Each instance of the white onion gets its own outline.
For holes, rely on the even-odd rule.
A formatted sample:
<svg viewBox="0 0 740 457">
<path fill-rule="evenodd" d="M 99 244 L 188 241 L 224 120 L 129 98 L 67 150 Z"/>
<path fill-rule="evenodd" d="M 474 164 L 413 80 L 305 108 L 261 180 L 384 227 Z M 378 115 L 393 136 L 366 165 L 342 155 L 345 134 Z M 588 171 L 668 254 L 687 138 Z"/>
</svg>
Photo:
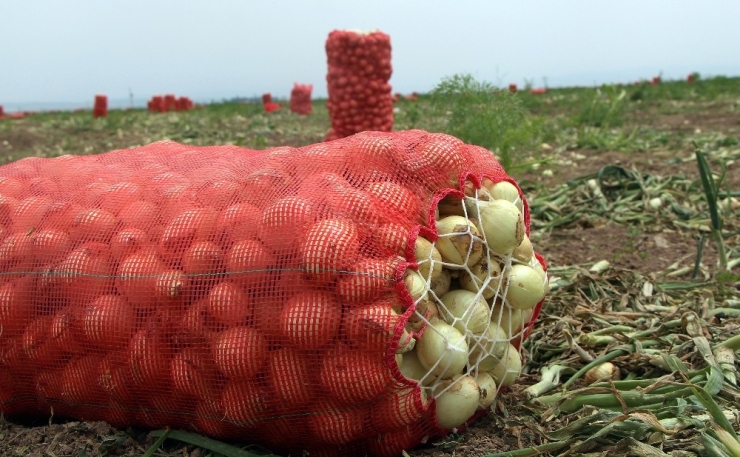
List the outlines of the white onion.
<svg viewBox="0 0 740 457">
<path fill-rule="evenodd" d="M 484 247 L 480 239 L 481 235 L 480 231 L 463 216 L 446 216 L 436 222 L 436 226 L 439 236 L 435 244 L 441 255 L 444 262 L 449 263 L 448 268 L 456 268 L 461 269 L 466 266 L 471 266 L 478 262 L 482 257 L 484 253 Z M 479 239 L 473 239 L 474 236 Z"/>
<path fill-rule="evenodd" d="M 416 238 L 415 247 L 415 257 L 419 265 L 418 270 L 422 277 L 425 279 L 429 278 L 432 283 L 442 274 L 442 256 L 436 247 L 427 239 L 420 236 Z"/>
<path fill-rule="evenodd" d="M 534 311 L 532 308 L 528 309 L 521 309 L 513 308 L 497 301 L 492 309 L 491 321 L 496 323 L 512 338 L 520 332 L 525 324 L 530 321 Z"/>
<path fill-rule="evenodd" d="M 494 403 L 497 392 L 497 385 L 490 373 L 485 372 L 477 373 L 476 379 L 480 392 L 479 407 L 482 409 L 487 409 Z"/>
<path fill-rule="evenodd" d="M 514 249 L 512 253 L 512 257 L 517 260 L 524 263 L 529 263 L 532 258 L 534 253 L 533 248 L 531 241 L 528 236 L 524 235 L 522 242 Z"/>
<path fill-rule="evenodd" d="M 499 388 L 513 384 L 520 374 L 522 367 L 522 362 L 518 350 L 513 345 L 509 344 L 503 359 L 492 369 L 489 371 L 498 384 Z"/>
<path fill-rule="evenodd" d="M 437 305 L 432 300 L 422 300 L 417 303 L 414 312 L 409 317 L 406 323 L 406 331 L 417 333 L 423 329 L 427 321 L 430 321 L 439 317 L 439 313 Z"/>
<path fill-rule="evenodd" d="M 430 291 L 434 293 L 437 297 L 441 297 L 445 294 L 450 290 L 451 282 L 451 277 L 450 272 L 447 268 L 443 268 L 441 273 L 436 279 L 431 282 L 430 287 Z"/>
<path fill-rule="evenodd" d="M 510 345 L 508 336 L 504 329 L 499 326 L 495 322 L 491 322 L 482 335 L 478 336 L 468 335 L 468 344 L 470 348 L 469 360 L 469 364 L 474 367 L 479 371 L 484 372 L 492 369 L 505 357 L 505 353 Z"/>
<path fill-rule="evenodd" d="M 424 386 L 428 386 L 436 380 L 436 376 L 429 372 L 421 363 L 416 350 L 412 350 L 401 355 L 402 358 L 399 367 L 401 374 L 408 379 L 419 381 Z"/>
<path fill-rule="evenodd" d="M 497 262 L 493 260 L 489 263 L 485 257 L 477 263 L 469 268 L 470 273 L 463 272 L 460 276 L 459 281 L 461 287 L 466 290 L 473 292 L 477 292 L 483 287 L 482 296 L 486 299 L 490 299 L 497 294 L 501 280 L 501 268 Z"/>
<path fill-rule="evenodd" d="M 477 217 L 480 221 L 488 248 L 495 254 L 504 257 L 508 256 L 522 241 L 525 234 L 525 228 L 522 213 L 514 204 L 506 200 L 481 201 L 469 198 L 464 201 L 471 216 Z"/>
<path fill-rule="evenodd" d="M 422 366 L 439 377 L 443 378 L 462 373 L 468 358 L 468 345 L 465 338 L 461 332 L 443 321 L 437 319 L 430 322 L 416 344 L 416 351 Z"/>
<path fill-rule="evenodd" d="M 440 384 L 435 391 L 436 403 L 436 418 L 439 425 L 445 429 L 455 429 L 465 424 L 473 415 L 478 407 L 480 396 L 480 390 L 478 385 L 472 377 L 468 375 L 461 375 Z"/>
<path fill-rule="evenodd" d="M 404 279 L 405 285 L 415 303 L 421 300 L 428 300 L 428 292 L 426 280 L 421 275 L 419 272 L 411 269 L 407 269 L 404 275 Z"/>
<path fill-rule="evenodd" d="M 545 294 L 544 284 L 540 276 L 534 269 L 527 265 L 519 264 L 514 264 L 511 269 L 508 278 L 509 283 L 506 292 L 506 300 L 512 308 L 525 309 L 532 308 L 544 298 Z"/>
<path fill-rule="evenodd" d="M 539 275 L 543 282 L 545 293 L 548 293 L 550 289 L 549 284 L 548 276 L 541 264 L 536 258 L 533 258 L 530 265 Z"/>
<path fill-rule="evenodd" d="M 523 211 L 523 203 L 518 189 L 511 183 L 507 181 L 501 181 L 492 185 L 491 184 L 492 182 L 488 180 L 484 180 L 483 184 L 487 189 L 492 199 L 497 200 L 505 200 L 514 203 L 520 211 Z"/>
<path fill-rule="evenodd" d="M 444 295 L 441 299 L 443 306 L 439 310 L 445 321 L 453 326 L 463 334 L 469 333 L 480 334 L 484 332 L 488 326 L 490 321 L 488 304 L 483 297 L 467 290 L 458 289 L 451 291 Z"/>
</svg>

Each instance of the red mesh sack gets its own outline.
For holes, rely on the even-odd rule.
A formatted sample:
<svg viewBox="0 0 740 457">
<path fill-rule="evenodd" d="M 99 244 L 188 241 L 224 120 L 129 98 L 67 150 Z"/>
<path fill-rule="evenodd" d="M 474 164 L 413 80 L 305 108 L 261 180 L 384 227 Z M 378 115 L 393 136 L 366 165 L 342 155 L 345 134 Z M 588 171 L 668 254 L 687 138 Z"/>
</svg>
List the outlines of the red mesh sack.
<svg viewBox="0 0 740 457">
<path fill-rule="evenodd" d="M 312 111 L 311 95 L 313 86 L 309 84 L 301 84 L 295 83 L 291 92 L 289 104 L 291 112 L 303 115 L 309 115 Z"/>
<path fill-rule="evenodd" d="M 278 103 L 270 102 L 268 103 L 263 104 L 264 112 L 268 113 L 280 110 L 281 107 Z"/>
<path fill-rule="evenodd" d="M 528 242 L 529 212 L 521 191 L 488 151 L 449 136 L 416 130 L 398 133 L 366 132 L 328 143 L 254 151 L 233 146 L 193 147 L 168 141 L 94 156 L 63 156 L 52 159 L 26 158 L 0 168 L 0 411 L 10 417 L 54 415 L 85 420 L 105 420 L 116 426 L 184 428 L 222 439 L 259 443 L 279 453 L 392 456 L 429 438 L 460 427 L 487 411 L 501 388 L 516 381 L 521 365 L 519 349 L 540 308 L 546 285 L 545 263 Z"/>
<path fill-rule="evenodd" d="M 327 139 L 340 138 L 366 130 L 391 131 L 393 124 L 393 111 L 391 93 L 391 87 L 388 83 L 392 74 L 391 61 L 391 48 L 389 35 L 379 31 L 365 32 L 335 30 L 330 33 L 325 44 L 328 62 L 327 82 L 328 86 L 328 98 L 327 105 L 333 130 L 327 135 Z"/>
<path fill-rule="evenodd" d="M 267 92 L 269 93 L 263 93 L 262 98 L 262 102 L 263 104 L 272 103 L 273 100 L 272 97 L 271 93 Z"/>
<path fill-rule="evenodd" d="M 164 97 L 164 111 L 173 111 L 176 109 L 177 103 L 177 99 L 175 95 L 173 94 L 166 94 Z"/>
<path fill-rule="evenodd" d="M 150 112 L 165 112 L 165 106 L 163 97 L 158 95 L 154 95 L 148 103 L 148 108 Z"/>
<path fill-rule="evenodd" d="M 5 117 L 4 109 L 2 105 L 0 105 L 0 119 L 4 119 Z"/>
<path fill-rule="evenodd" d="M 96 95 L 94 101 L 93 115 L 95 118 L 102 117 L 106 117 L 108 112 L 107 105 L 107 96 L 103 95 Z"/>
<path fill-rule="evenodd" d="M 187 97 L 182 96 L 177 99 L 176 106 L 176 110 L 178 111 L 182 111 L 189 110 L 193 108 L 193 103 L 191 99 Z"/>
</svg>

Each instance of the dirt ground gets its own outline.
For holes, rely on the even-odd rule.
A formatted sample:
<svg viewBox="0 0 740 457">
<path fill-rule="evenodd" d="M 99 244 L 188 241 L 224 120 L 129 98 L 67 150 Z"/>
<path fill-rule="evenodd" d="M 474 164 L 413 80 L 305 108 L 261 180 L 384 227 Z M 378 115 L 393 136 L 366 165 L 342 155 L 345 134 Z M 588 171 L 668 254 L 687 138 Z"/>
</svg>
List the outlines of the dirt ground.
<svg viewBox="0 0 740 457">
<path fill-rule="evenodd" d="M 624 269 L 651 276 L 674 264 L 691 265 L 696 254 L 699 232 L 663 226 L 620 225 L 601 220 L 580 222 L 533 234 L 532 238 L 537 251 L 543 253 L 551 266 L 562 266 L 593 263 L 607 259 L 615 269 Z M 144 454 L 154 441 L 145 430 L 119 430 L 103 422 L 47 422 L 18 424 L 0 420 L 0 456 L 82 456 L 115 455 L 131 456 Z M 511 390 L 502 395 L 495 412 L 483 417 L 462 434 L 435 440 L 407 453 L 412 457 L 472 457 L 518 449 L 541 442 L 542 435 L 530 424 L 523 423 L 518 419 L 528 411 L 520 391 L 537 380 L 535 375 L 525 375 Z M 690 146 L 676 149 L 641 152 L 577 150 L 563 153 L 577 152 L 576 165 L 548 166 L 552 173 L 542 173 L 541 169 L 523 173 L 520 179 L 532 182 L 532 189 L 551 189 L 571 179 L 597 172 L 605 166 L 614 164 L 658 176 L 683 175 L 691 179 L 698 179 L 697 163 L 693 159 Z M 646 113 L 638 120 L 675 135 L 699 132 L 713 132 L 727 136 L 740 136 L 740 115 L 727 112 L 727 106 L 709 106 L 706 111 L 694 113 Z M 195 457 L 206 455 L 204 451 L 183 443 L 169 442 L 156 455 Z M 729 186 L 733 189 L 740 188 L 740 164 L 733 162 L 728 165 Z M 711 271 L 716 261 L 716 251 L 710 242 L 705 249 L 703 262 Z M 26 134 L 16 133 L 17 137 L 4 138 L 18 146 L 35 141 L 32 133 Z"/>
</svg>

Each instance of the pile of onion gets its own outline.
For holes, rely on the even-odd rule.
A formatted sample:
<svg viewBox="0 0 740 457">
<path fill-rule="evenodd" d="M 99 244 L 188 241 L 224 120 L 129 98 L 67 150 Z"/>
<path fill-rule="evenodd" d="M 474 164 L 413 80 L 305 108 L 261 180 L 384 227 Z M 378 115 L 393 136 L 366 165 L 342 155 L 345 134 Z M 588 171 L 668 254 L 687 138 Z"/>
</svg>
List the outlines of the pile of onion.
<svg viewBox="0 0 740 457">
<path fill-rule="evenodd" d="M 438 237 L 435 241 L 419 236 L 415 241 L 415 253 L 418 269 L 408 268 L 405 274 L 405 284 L 416 306 L 405 328 L 415 343 L 405 345 L 398 360 L 401 373 L 409 379 L 417 380 L 428 400 L 435 399 L 437 424 L 444 429 L 455 429 L 463 425 L 478 412 L 491 408 L 500 389 L 515 382 L 522 369 L 520 345 L 533 318 L 536 305 L 542 301 L 548 290 L 547 275 L 526 234 L 523 213 L 523 200 L 519 189 L 510 181 L 493 182 L 485 178 L 479 190 L 468 182 L 464 199 L 449 194 L 441 200 L 437 208 L 436 229 Z"/>
</svg>

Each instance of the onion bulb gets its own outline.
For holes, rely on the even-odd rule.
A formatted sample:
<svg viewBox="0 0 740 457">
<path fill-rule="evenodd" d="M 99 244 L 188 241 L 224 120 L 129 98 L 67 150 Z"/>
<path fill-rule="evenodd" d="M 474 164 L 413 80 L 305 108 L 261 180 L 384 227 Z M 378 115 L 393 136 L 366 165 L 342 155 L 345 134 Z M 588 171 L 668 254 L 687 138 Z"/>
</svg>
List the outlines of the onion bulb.
<svg viewBox="0 0 740 457">
<path fill-rule="evenodd" d="M 545 294 L 544 284 L 540 276 L 534 269 L 527 265 L 519 264 L 513 265 L 509 274 L 509 283 L 506 292 L 506 299 L 511 307 L 521 309 L 527 309 L 532 308 L 544 298 Z"/>
<path fill-rule="evenodd" d="M 496 381 L 499 387 L 503 387 L 508 386 L 514 383 L 520 374 L 522 367 L 522 362 L 518 350 L 512 345 L 510 343 L 503 358 L 494 368 L 489 371 L 490 373 Z"/>
<path fill-rule="evenodd" d="M 402 375 L 408 379 L 419 381 L 424 386 L 428 386 L 434 382 L 437 378 L 432 373 L 421 364 L 416 350 L 412 350 L 401 355 L 402 358 L 399 364 L 399 369 Z"/>
<path fill-rule="evenodd" d="M 610 362 L 605 362 L 594 367 L 587 371 L 584 377 L 585 381 L 589 384 L 592 384 L 601 380 L 616 380 L 620 379 L 620 371 L 615 365 Z"/>
<path fill-rule="evenodd" d="M 461 269 L 467 266 L 471 266 L 478 262 L 482 257 L 484 253 L 484 246 L 480 239 L 481 235 L 478 229 L 463 216 L 447 216 L 436 222 L 436 226 L 439 236 L 435 244 L 441 255 L 444 262 L 449 263 L 448 267 Z"/>
<path fill-rule="evenodd" d="M 484 332 L 488 326 L 490 321 L 488 304 L 482 296 L 478 296 L 475 292 L 471 292 L 466 290 L 459 289 L 448 292 L 441 299 L 444 306 L 440 307 L 440 313 L 447 323 L 449 323 L 463 334 L 471 333 L 476 334 L 480 334 Z"/>
<path fill-rule="evenodd" d="M 523 211 L 523 203 L 518 189 L 511 182 L 505 181 L 501 181 L 494 184 L 489 180 L 484 180 L 482 184 L 485 188 L 487 188 L 490 195 L 493 200 L 505 200 L 514 203 L 520 211 Z"/>
<path fill-rule="evenodd" d="M 534 252 L 532 243 L 528 236 L 524 235 L 522 242 L 516 247 L 512 253 L 512 257 L 517 260 L 524 263 L 529 263 L 532 258 Z"/>
<path fill-rule="evenodd" d="M 484 372 L 477 374 L 476 379 L 480 392 L 479 407 L 482 409 L 490 408 L 495 400 L 497 392 L 497 385 L 490 373 Z"/>
<path fill-rule="evenodd" d="M 409 317 L 406 323 L 406 330 L 410 332 L 419 333 L 424 327 L 427 322 L 439 317 L 439 310 L 437 304 L 430 300 L 422 300 L 417 303 L 414 312 Z"/>
<path fill-rule="evenodd" d="M 426 280 L 421 275 L 418 271 L 407 269 L 404 275 L 404 283 L 412 298 L 415 303 L 421 300 L 428 300 L 428 292 Z"/>
<path fill-rule="evenodd" d="M 490 299 L 498 293 L 501 280 L 501 269 L 498 263 L 494 259 L 489 263 L 485 257 L 481 261 L 469 268 L 469 273 L 463 272 L 460 276 L 459 282 L 461 287 L 467 291 L 476 292 L 483 288 L 482 296 L 486 299 Z"/>
<path fill-rule="evenodd" d="M 549 283 L 547 275 L 541 263 L 534 257 L 530 265 L 539 275 L 543 282 L 545 293 L 549 292 L 550 288 L 549 287 Z"/>
<path fill-rule="evenodd" d="M 436 418 L 439 425 L 445 429 L 454 429 L 463 425 L 472 417 L 478 407 L 480 396 L 480 389 L 475 379 L 468 375 L 462 375 L 454 378 L 439 385 L 435 391 L 436 403 Z"/>
<path fill-rule="evenodd" d="M 510 345 L 507 333 L 498 325 L 492 321 L 481 336 L 468 335 L 468 344 L 470 348 L 469 360 L 469 364 L 482 372 L 491 370 L 505 357 L 505 353 Z"/>
<path fill-rule="evenodd" d="M 526 323 L 530 321 L 534 311 L 532 308 L 528 309 L 523 309 L 511 308 L 510 306 L 497 302 L 492 309 L 492 314 L 491 318 L 492 322 L 498 322 L 498 325 L 511 337 L 516 336 L 518 332 L 520 332 Z"/>
<path fill-rule="evenodd" d="M 464 336 L 460 331 L 441 320 L 433 320 L 416 343 L 416 350 L 423 367 L 431 371 L 438 377 L 444 378 L 462 373 L 468 358 L 468 345 Z"/>
<path fill-rule="evenodd" d="M 430 241 L 423 237 L 419 236 L 415 242 L 415 256 L 416 260 L 419 265 L 418 270 L 424 279 L 429 279 L 432 283 L 442 274 L 442 256 L 438 250 Z"/>
<path fill-rule="evenodd" d="M 451 280 L 450 270 L 443 268 L 440 274 L 436 279 L 431 282 L 430 287 L 430 291 L 433 292 L 436 297 L 441 297 L 445 294 L 450 290 Z"/>
<path fill-rule="evenodd" d="M 506 200 L 482 201 L 468 198 L 464 201 L 469 212 L 480 221 L 487 245 L 493 253 L 502 257 L 508 256 L 522 241 L 525 234 L 525 226 L 521 211 L 512 203 Z"/>
</svg>

